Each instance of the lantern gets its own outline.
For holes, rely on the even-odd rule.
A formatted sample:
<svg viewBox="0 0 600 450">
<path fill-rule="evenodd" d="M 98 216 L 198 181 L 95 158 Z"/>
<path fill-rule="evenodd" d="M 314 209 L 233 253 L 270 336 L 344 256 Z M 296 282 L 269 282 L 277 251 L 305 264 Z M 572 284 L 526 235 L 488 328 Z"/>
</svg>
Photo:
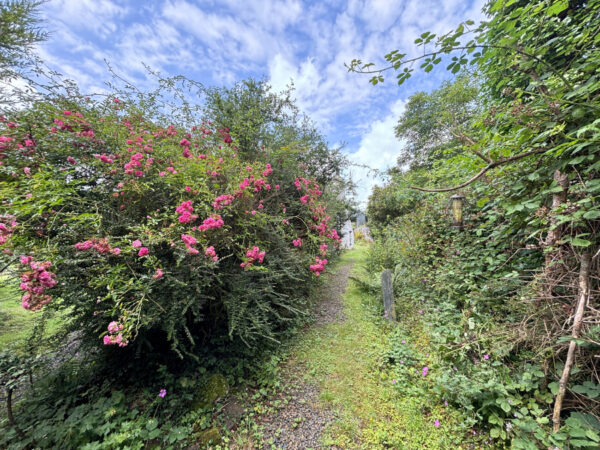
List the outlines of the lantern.
<svg viewBox="0 0 600 450">
<path fill-rule="evenodd" d="M 457 229 L 462 230 L 463 226 L 463 206 L 465 198 L 462 194 L 457 194 L 450 198 L 451 202 L 452 212 L 452 227 Z"/>
</svg>

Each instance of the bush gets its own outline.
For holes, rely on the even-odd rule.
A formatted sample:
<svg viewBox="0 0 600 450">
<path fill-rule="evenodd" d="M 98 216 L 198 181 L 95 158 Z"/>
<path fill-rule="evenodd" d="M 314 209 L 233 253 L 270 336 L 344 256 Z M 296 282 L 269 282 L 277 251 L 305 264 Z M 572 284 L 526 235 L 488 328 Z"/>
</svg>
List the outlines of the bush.
<svg viewBox="0 0 600 450">
<path fill-rule="evenodd" d="M 323 190 L 294 161 L 294 152 L 272 152 L 273 163 L 245 161 L 238 157 L 235 140 L 226 129 L 213 129 L 204 122 L 186 129 L 146 118 L 141 110 L 115 97 L 102 102 L 40 102 L 10 117 L 3 117 L 0 126 L 2 163 L 0 167 L 3 227 L 2 264 L 11 265 L 20 274 L 24 308 L 68 309 L 70 318 L 63 330 L 80 332 L 88 345 L 139 352 L 170 347 L 180 355 L 191 355 L 212 336 L 227 335 L 251 345 L 259 339 L 276 340 L 282 328 L 305 311 L 310 262 L 335 250 L 339 239 L 322 200 Z M 300 247 L 291 242 L 301 238 Z"/>
</svg>

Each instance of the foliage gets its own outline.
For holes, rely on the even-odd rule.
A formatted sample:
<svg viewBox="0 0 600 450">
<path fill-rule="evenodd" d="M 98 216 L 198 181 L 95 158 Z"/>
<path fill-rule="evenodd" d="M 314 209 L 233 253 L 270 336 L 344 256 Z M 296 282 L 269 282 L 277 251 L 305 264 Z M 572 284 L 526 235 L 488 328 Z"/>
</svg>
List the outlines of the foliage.
<svg viewBox="0 0 600 450">
<path fill-rule="evenodd" d="M 301 119 L 292 100 L 269 92 L 265 84 L 249 80 L 230 90 L 208 89 L 184 77 L 159 78 L 157 91 L 144 92 L 113 73 L 112 93 L 88 98 L 74 84 L 38 67 L 38 78 L 30 80 L 35 88 L 16 104 L 10 101 L 0 103 L 0 268 L 20 286 L 24 310 L 42 310 L 40 324 L 22 346 L 23 354 L 0 358 L 3 374 L 12 374 L 4 387 L 23 386 L 27 374 L 35 389 L 17 399 L 16 420 L 3 423 L 2 446 L 23 445 L 68 448 L 106 448 L 174 445 L 189 437 L 199 413 L 187 414 L 194 398 L 190 387 L 209 378 L 206 370 L 226 369 L 228 378 L 242 381 L 264 354 L 305 320 L 313 279 L 337 253 L 339 239 L 335 227 L 347 203 L 340 195 L 346 187 L 341 175 L 345 162 L 338 150 L 331 150 L 309 119 Z M 14 26 L 34 30 L 33 2 L 25 15 L 8 17 Z M 55 337 L 42 333 L 50 312 L 60 318 Z M 203 117 L 190 92 L 203 96 L 209 117 Z M 158 379 L 169 393 L 179 392 L 180 398 L 156 396 Z M 176 384 L 177 374 L 192 374 L 193 383 Z M 13 58 L 7 64 L 14 68 L 20 61 Z M 42 368 L 35 362 L 44 353 Z M 291 115 L 278 106 L 286 104 Z"/>
<path fill-rule="evenodd" d="M 599 384 L 595 363 L 598 279 L 581 275 L 582 261 L 593 256 L 594 268 L 600 246 L 597 220 L 600 216 L 595 187 L 598 182 L 599 82 L 595 75 L 600 57 L 597 44 L 600 26 L 597 2 L 559 1 L 526 2 L 497 0 L 486 3 L 487 20 L 479 26 L 468 20 L 440 38 L 426 31 L 416 42 L 423 54 L 411 59 L 398 50 L 385 55 L 390 66 L 378 70 L 355 59 L 349 69 L 374 73 L 372 84 L 382 83 L 385 71 L 396 71 L 399 84 L 409 79 L 417 61 L 426 73 L 445 60 L 452 74 L 473 66 L 478 72 L 481 88 L 476 103 L 482 106 L 450 129 L 442 122 L 437 133 L 449 132 L 461 145 L 441 154 L 432 147 L 423 147 L 431 165 L 426 172 L 417 167 L 395 169 L 388 186 L 373 196 L 368 207 L 376 213 L 376 243 L 368 265 L 374 272 L 386 266 L 398 272 L 396 292 L 417 302 L 422 297 L 432 304 L 424 317 L 432 324 L 427 330 L 442 359 L 436 391 L 465 408 L 473 423 L 490 429 L 494 437 L 520 448 L 597 446 L 595 387 Z M 467 197 L 465 229 L 460 233 L 449 229 L 448 198 L 432 193 L 427 201 L 414 202 L 414 211 L 395 199 L 416 197 L 414 189 L 432 192 L 458 191 Z M 414 130 L 432 128 L 431 117 L 452 117 L 451 103 L 438 113 L 420 93 L 415 99 Z M 549 430 L 553 396 L 558 394 L 558 378 L 570 375 L 569 389 L 554 431 Z M 588 284 L 592 294 L 584 310 L 581 336 L 572 337 L 572 317 L 583 291 L 581 283 Z M 567 346 L 574 338 L 578 346 L 573 371 L 564 370 Z M 428 95 L 436 99 L 443 94 L 438 90 Z M 486 388 L 483 396 L 470 387 Z M 585 409 L 585 419 L 575 416 Z M 487 354 L 491 362 L 480 363 Z"/>
<path fill-rule="evenodd" d="M 479 90 L 475 78 L 461 75 L 452 83 L 445 81 L 440 88 L 431 93 L 419 92 L 410 97 L 395 129 L 396 136 L 401 140 L 405 141 L 403 152 L 398 159 L 397 167 L 410 166 L 413 170 L 421 166 L 430 167 L 433 159 L 445 158 L 457 152 L 456 148 L 469 142 L 464 142 L 464 130 L 480 108 L 477 96 Z"/>
<path fill-rule="evenodd" d="M 41 30 L 38 25 L 40 21 L 37 16 L 38 8 L 44 1 L 24 0 L 3 0 L 0 4 L 0 79 L 6 79 L 15 74 L 15 70 L 19 70 L 30 64 L 32 59 L 31 50 L 33 46 L 47 38 L 47 33 Z"/>
</svg>

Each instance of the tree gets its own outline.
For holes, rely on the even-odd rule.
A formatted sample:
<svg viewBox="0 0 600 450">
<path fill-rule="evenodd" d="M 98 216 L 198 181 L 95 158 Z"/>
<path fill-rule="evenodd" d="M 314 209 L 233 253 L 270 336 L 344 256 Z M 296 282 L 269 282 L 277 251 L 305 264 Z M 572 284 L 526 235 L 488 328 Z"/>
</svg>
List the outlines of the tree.
<svg viewBox="0 0 600 450">
<path fill-rule="evenodd" d="M 48 34 L 39 27 L 38 8 L 44 1 L 30 0 L 3 0 L 0 4 L 0 80 L 14 76 L 16 72 L 26 67 L 32 63 L 32 50 L 34 45 L 46 39 Z"/>
<path fill-rule="evenodd" d="M 405 110 L 399 120 L 395 130 L 396 137 L 405 140 L 406 144 L 401 155 L 398 159 L 398 166 L 408 166 L 414 168 L 421 166 L 430 167 L 432 161 L 438 158 L 447 158 L 450 150 L 469 143 L 466 137 L 469 133 L 465 128 L 477 113 L 481 106 L 477 96 L 479 91 L 477 81 L 472 77 L 464 75 L 451 82 L 445 81 L 441 87 L 431 93 L 419 92 L 410 97 Z"/>
<path fill-rule="evenodd" d="M 346 159 L 340 149 L 331 149 L 323 136 L 309 118 L 301 114 L 292 97 L 292 87 L 276 94 L 265 81 L 248 79 L 237 83 L 232 88 L 205 88 L 204 120 L 221 130 L 231 138 L 241 158 L 248 160 L 271 160 L 274 151 L 284 150 L 288 153 L 293 153 L 297 161 L 304 165 L 305 170 L 319 183 L 325 185 L 340 177 L 347 164 Z"/>
</svg>

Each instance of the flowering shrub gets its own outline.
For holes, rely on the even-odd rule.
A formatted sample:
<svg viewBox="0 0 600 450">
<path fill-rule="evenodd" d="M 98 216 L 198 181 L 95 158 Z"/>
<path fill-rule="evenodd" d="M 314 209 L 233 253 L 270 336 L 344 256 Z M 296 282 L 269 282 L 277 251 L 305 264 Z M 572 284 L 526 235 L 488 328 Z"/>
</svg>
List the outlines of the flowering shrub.
<svg viewBox="0 0 600 450">
<path fill-rule="evenodd" d="M 135 342 L 166 341 L 181 355 L 197 346 L 197 338 L 223 329 L 249 343 L 261 336 L 273 337 L 286 322 L 303 310 L 306 279 L 325 270 L 327 250 L 336 248 L 340 239 L 327 212 L 322 189 L 294 159 L 293 153 L 274 152 L 272 162 L 242 160 L 238 155 L 234 135 L 203 122 L 187 129 L 145 118 L 138 109 L 115 97 L 101 104 L 71 102 L 62 109 L 55 103 L 44 102 L 11 117 L 0 118 L 0 170 L 2 202 L 0 209 L 0 247 L 7 264 L 22 254 L 21 263 L 27 270 L 22 273 L 23 307 L 30 309 L 46 307 L 70 308 L 71 328 L 80 330 L 92 345 L 131 347 Z"/>
</svg>

